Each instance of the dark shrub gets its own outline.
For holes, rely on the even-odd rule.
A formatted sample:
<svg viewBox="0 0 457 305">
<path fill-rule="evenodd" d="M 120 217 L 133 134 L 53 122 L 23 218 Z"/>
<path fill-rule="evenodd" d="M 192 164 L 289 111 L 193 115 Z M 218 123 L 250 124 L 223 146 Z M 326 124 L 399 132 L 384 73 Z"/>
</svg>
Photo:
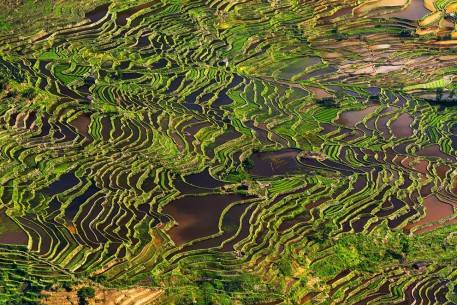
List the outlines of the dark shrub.
<svg viewBox="0 0 457 305">
<path fill-rule="evenodd" d="M 36 95 L 36 93 L 34 89 L 32 88 L 29 88 L 25 89 L 25 90 L 21 92 L 21 96 L 24 98 L 29 99 L 33 99 Z"/>
<path fill-rule="evenodd" d="M 83 287 L 78 290 L 77 295 L 79 299 L 79 303 L 80 305 L 84 305 L 88 304 L 88 303 L 87 299 L 95 297 L 95 290 L 91 287 Z"/>
</svg>

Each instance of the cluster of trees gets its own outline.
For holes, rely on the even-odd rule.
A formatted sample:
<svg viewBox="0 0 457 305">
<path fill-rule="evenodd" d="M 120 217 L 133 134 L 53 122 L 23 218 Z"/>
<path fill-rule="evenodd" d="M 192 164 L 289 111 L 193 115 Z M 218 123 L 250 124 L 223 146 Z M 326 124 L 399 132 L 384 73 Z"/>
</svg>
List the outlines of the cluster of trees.
<svg viewBox="0 0 457 305">
<path fill-rule="evenodd" d="M 312 269 L 320 276 L 326 277 L 327 276 L 331 277 L 346 269 L 357 270 L 365 272 L 373 272 L 382 265 L 383 262 L 400 262 L 406 259 L 411 250 L 411 242 L 405 235 L 399 234 L 391 234 L 387 237 L 380 234 L 365 235 L 359 234 L 346 234 L 338 237 L 336 241 L 327 241 L 333 244 L 334 254 L 312 265 Z"/>
<path fill-rule="evenodd" d="M 179 305 L 200 304 L 212 304 L 229 305 L 233 304 L 234 298 L 240 299 L 240 304 L 259 304 L 264 303 L 265 293 L 269 289 L 257 276 L 244 272 L 240 274 L 229 276 L 223 276 L 214 271 L 206 270 L 189 270 L 182 274 L 174 274 L 172 281 L 174 283 L 166 286 L 166 293 L 170 298 L 169 302 Z"/>
<path fill-rule="evenodd" d="M 79 305 L 86 305 L 88 304 L 88 300 L 95 297 L 95 292 L 94 288 L 90 287 L 83 287 L 78 290 L 77 294 L 79 301 Z"/>
</svg>

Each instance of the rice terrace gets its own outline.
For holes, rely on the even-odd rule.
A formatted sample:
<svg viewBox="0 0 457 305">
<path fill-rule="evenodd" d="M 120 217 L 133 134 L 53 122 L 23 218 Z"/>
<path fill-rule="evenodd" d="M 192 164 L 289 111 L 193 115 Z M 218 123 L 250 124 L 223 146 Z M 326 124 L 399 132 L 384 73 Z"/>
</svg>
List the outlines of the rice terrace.
<svg viewBox="0 0 457 305">
<path fill-rule="evenodd" d="M 457 0 L 0 0 L 0 305 L 192 305 L 366 305 L 457 305 Z"/>
</svg>

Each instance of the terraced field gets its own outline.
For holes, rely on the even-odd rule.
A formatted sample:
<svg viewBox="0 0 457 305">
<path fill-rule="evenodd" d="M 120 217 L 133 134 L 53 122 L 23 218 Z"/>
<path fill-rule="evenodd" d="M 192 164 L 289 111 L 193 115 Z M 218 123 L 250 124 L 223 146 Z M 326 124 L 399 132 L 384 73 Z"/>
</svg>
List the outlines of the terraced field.
<svg viewBox="0 0 457 305">
<path fill-rule="evenodd" d="M 98 304 L 354 304 L 457 304 L 457 173 L 456 22 L 457 1 L 449 0 L 273 0 L 269 1 L 227 0 L 192 1 L 164 0 L 71 0 L 3 1 L 0 10 L 0 304 L 51 304 L 74 298 L 75 289 L 83 285 L 96 287 Z"/>
</svg>

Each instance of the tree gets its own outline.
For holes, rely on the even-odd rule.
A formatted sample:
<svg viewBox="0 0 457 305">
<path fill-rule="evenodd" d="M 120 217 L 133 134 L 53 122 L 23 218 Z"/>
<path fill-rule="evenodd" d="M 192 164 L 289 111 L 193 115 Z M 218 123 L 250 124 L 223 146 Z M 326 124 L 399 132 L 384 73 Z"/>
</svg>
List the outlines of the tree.
<svg viewBox="0 0 457 305">
<path fill-rule="evenodd" d="M 308 237 L 310 240 L 315 241 L 319 243 L 323 243 L 328 240 L 333 230 L 333 224 L 329 222 L 325 222 L 327 223 L 320 223 L 317 227 L 315 231 Z"/>
<path fill-rule="evenodd" d="M 277 264 L 278 268 L 282 275 L 287 276 L 291 276 L 293 271 L 292 270 L 292 266 L 289 260 L 283 258 L 277 262 Z"/>
<path fill-rule="evenodd" d="M 36 95 L 36 93 L 34 89 L 32 88 L 28 88 L 24 90 L 21 94 L 22 97 L 30 100 L 34 98 Z"/>
<path fill-rule="evenodd" d="M 242 163 L 244 168 L 247 170 L 254 168 L 254 163 L 251 158 L 248 158 L 244 159 Z"/>
<path fill-rule="evenodd" d="M 441 88 L 437 88 L 436 91 L 436 101 L 439 102 L 442 100 L 443 96 L 443 89 Z"/>
<path fill-rule="evenodd" d="M 62 288 L 66 290 L 68 292 L 73 290 L 72 287 L 71 282 L 68 282 L 66 281 L 62 283 Z"/>
<path fill-rule="evenodd" d="M 79 299 L 79 303 L 80 305 L 84 305 L 88 304 L 88 303 L 87 299 L 96 297 L 95 296 L 95 290 L 91 287 L 83 287 L 78 290 L 77 295 Z"/>
<path fill-rule="evenodd" d="M 0 76 L 0 90 L 5 90 L 7 88 L 7 84 L 8 84 L 7 80 Z"/>
<path fill-rule="evenodd" d="M 406 37 L 411 37 L 413 36 L 413 32 L 411 30 L 407 29 L 403 29 L 399 32 L 399 36 L 401 37 L 408 38 Z"/>
</svg>

